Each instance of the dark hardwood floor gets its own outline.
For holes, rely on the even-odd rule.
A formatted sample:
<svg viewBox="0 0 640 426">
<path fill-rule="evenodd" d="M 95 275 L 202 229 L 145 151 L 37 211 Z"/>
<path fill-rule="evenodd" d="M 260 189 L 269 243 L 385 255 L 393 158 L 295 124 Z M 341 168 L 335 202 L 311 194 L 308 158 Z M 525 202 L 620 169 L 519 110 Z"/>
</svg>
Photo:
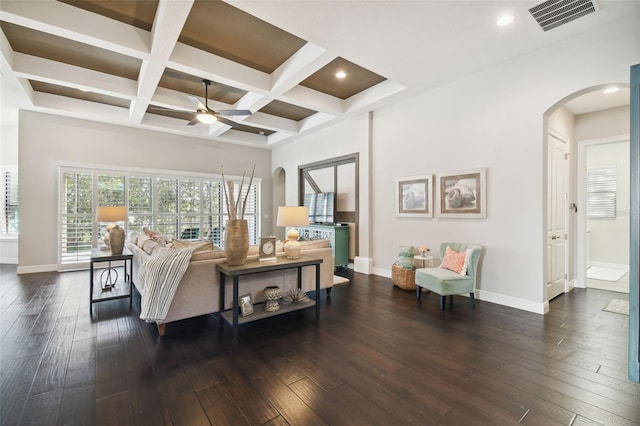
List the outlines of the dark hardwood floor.
<svg viewBox="0 0 640 426">
<path fill-rule="evenodd" d="M 229 328 L 210 315 L 168 325 L 165 337 L 159 339 L 155 325 L 139 320 L 139 295 L 131 312 L 126 299 L 95 304 L 93 320 L 89 314 L 88 271 L 15 275 L 16 266 L 2 265 L 0 269 L 1 424 L 74 425 L 108 424 L 113 425 L 316 425 L 420 425 L 437 424 L 460 425 L 627 425 L 640 423 L 640 385 L 626 380 L 628 316 L 601 311 L 612 298 L 628 298 L 625 294 L 589 289 L 577 289 L 552 301 L 550 314 L 542 316 L 480 301 L 473 310 L 467 298 L 456 297 L 452 310 L 440 311 L 437 297 L 425 294 L 419 304 L 413 292 L 394 288 L 389 279 L 346 272 L 352 283 L 334 287 L 331 298 L 322 293 L 321 319 L 316 323 L 313 310 L 301 311 L 241 326 L 239 343 L 234 346 Z"/>
</svg>

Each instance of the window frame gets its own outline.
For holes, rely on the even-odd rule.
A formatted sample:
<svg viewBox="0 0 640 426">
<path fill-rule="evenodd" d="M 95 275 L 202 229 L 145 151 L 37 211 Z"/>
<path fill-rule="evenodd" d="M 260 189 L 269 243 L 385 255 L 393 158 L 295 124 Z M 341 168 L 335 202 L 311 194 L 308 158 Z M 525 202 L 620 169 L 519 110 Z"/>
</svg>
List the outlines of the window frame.
<svg viewBox="0 0 640 426">
<path fill-rule="evenodd" d="M 222 248 L 224 243 L 224 228 L 228 219 L 222 188 L 222 176 L 218 174 L 210 174 L 140 169 L 125 170 L 114 167 L 106 168 L 92 166 L 58 165 L 58 262 L 59 270 L 68 270 L 88 267 L 90 252 L 78 250 L 77 258 L 69 260 L 68 247 L 63 234 L 68 228 L 66 218 L 69 213 L 65 213 L 66 197 L 64 182 L 67 173 L 90 173 L 92 181 L 92 205 L 91 247 L 96 248 L 99 237 L 105 230 L 94 220 L 98 205 L 110 205 L 101 203 L 98 182 L 100 176 L 111 175 L 124 177 L 124 201 L 128 207 L 131 201 L 130 184 L 132 178 L 151 180 L 150 196 L 151 200 L 150 225 L 146 223 L 133 224 L 129 221 L 124 225 L 127 236 L 131 231 L 142 231 L 142 227 L 155 227 L 161 217 L 175 218 L 176 227 L 175 234 L 169 237 L 180 239 L 184 228 L 195 228 L 194 223 L 200 227 L 199 239 L 213 238 L 215 244 Z M 261 222 L 261 178 L 253 177 L 252 188 L 255 211 L 248 208 L 245 217 L 250 223 L 250 244 L 256 244 L 260 234 Z M 176 182 L 177 196 L 175 213 L 160 213 L 160 202 L 158 198 L 158 182 L 162 179 Z M 182 182 L 197 189 L 190 194 L 197 203 L 195 210 L 183 213 L 181 200 Z M 225 181 L 234 181 L 236 188 L 241 183 L 242 176 L 225 176 Z M 147 212 L 141 212 L 137 216 L 149 217 Z M 183 218 L 190 219 L 183 227 Z M 220 230 L 214 234 L 216 223 L 221 224 L 216 227 Z M 245 187 L 249 182 L 245 179 Z"/>
</svg>

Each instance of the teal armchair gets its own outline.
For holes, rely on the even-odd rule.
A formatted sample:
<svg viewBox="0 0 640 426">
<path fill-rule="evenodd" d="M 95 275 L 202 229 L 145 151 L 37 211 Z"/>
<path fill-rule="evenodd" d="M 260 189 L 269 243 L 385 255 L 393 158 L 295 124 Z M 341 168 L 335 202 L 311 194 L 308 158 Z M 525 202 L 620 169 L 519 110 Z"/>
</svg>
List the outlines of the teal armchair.
<svg viewBox="0 0 640 426">
<path fill-rule="evenodd" d="M 445 254 L 446 248 L 449 247 L 457 252 L 461 252 L 470 249 L 467 260 L 467 270 L 466 275 L 461 275 L 453 271 L 439 267 L 433 268 L 423 268 L 415 270 L 415 278 L 417 297 L 419 301 L 421 298 L 421 293 L 423 288 L 440 295 L 440 306 L 441 310 L 445 310 L 446 300 L 446 296 L 450 296 L 450 302 L 452 302 L 452 296 L 456 294 L 469 293 L 472 305 L 475 306 L 475 290 L 477 281 L 479 260 L 483 249 L 480 245 L 461 243 L 442 243 L 440 247 L 440 258 L 443 259 Z"/>
</svg>

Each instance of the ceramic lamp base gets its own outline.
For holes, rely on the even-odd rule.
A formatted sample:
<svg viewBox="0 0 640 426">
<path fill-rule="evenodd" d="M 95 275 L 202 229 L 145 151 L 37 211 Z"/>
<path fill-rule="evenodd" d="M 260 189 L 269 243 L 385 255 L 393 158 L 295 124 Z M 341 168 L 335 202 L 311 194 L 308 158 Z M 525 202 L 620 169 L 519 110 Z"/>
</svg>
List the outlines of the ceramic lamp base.
<svg viewBox="0 0 640 426">
<path fill-rule="evenodd" d="M 292 239 L 288 240 L 284 246 L 284 249 L 286 257 L 290 259 L 295 259 L 299 258 L 301 252 L 302 246 L 297 240 L 290 240 Z"/>
<path fill-rule="evenodd" d="M 124 243 L 125 237 L 124 230 L 120 227 L 116 225 L 109 232 L 109 243 L 112 255 L 118 255 L 123 253 Z"/>
</svg>

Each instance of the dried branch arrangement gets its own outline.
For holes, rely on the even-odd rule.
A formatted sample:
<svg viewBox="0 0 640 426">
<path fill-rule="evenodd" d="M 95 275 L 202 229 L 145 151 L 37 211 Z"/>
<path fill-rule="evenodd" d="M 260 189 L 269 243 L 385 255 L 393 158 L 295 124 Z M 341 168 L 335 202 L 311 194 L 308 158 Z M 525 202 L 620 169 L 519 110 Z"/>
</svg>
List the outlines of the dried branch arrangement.
<svg viewBox="0 0 640 426">
<path fill-rule="evenodd" d="M 243 200 L 242 197 L 246 175 L 246 171 L 243 173 L 238 195 L 236 200 L 234 192 L 234 181 L 225 181 L 224 172 L 224 168 L 222 165 L 222 181 L 226 204 L 230 220 L 244 219 L 244 215 L 248 198 L 254 175 L 256 166 L 254 164 L 245 194 Z"/>
</svg>

